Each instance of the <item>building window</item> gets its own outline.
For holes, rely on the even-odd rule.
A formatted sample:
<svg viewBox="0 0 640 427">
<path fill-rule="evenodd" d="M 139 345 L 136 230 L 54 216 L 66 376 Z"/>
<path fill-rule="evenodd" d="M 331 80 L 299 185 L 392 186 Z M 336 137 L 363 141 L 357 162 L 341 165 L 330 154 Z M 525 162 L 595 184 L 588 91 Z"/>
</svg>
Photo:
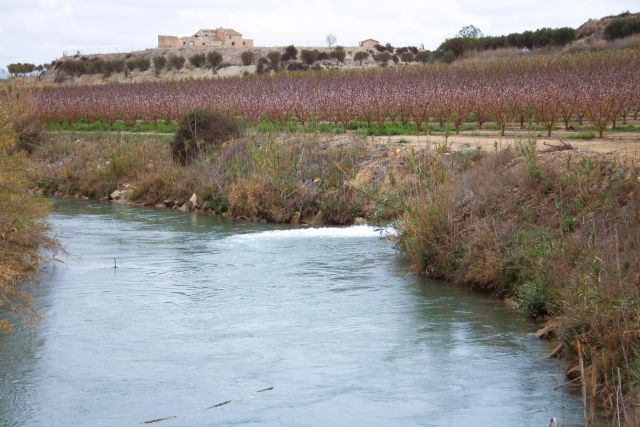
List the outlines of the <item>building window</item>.
<svg viewBox="0 0 640 427">
<path fill-rule="evenodd" d="M 246 44 L 244 40 L 243 42 L 243 46 L 247 45 Z"/>
<path fill-rule="evenodd" d="M 232 46 L 235 46 L 235 42 L 232 42 Z"/>
<path fill-rule="evenodd" d="M 206 44 L 203 42 L 202 45 L 203 46 Z"/>
</svg>

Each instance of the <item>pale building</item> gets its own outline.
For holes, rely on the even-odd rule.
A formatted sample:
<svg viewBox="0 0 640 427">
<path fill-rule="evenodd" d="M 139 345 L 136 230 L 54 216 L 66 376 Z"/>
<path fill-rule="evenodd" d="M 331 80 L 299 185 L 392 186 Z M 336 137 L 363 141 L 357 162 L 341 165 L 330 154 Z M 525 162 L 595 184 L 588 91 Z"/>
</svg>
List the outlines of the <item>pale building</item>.
<svg viewBox="0 0 640 427">
<path fill-rule="evenodd" d="M 193 36 L 187 37 L 182 37 L 163 35 L 158 35 L 158 48 L 185 48 L 208 47 L 228 47 L 249 48 L 253 48 L 253 40 L 242 38 L 242 34 L 232 29 L 220 27 L 216 29 L 202 29 L 196 32 Z"/>
<path fill-rule="evenodd" d="M 375 46 L 380 44 L 377 40 L 369 38 L 364 40 L 359 43 L 359 46 L 367 49 L 371 49 L 375 48 Z"/>
</svg>

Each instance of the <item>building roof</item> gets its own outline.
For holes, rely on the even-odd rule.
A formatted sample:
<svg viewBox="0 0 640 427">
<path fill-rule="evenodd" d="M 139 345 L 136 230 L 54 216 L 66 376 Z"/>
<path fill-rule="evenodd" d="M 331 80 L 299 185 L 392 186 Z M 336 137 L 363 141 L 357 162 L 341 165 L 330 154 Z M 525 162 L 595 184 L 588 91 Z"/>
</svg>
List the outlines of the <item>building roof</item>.
<svg viewBox="0 0 640 427">
<path fill-rule="evenodd" d="M 219 30 L 221 30 L 228 34 L 237 35 L 241 35 L 239 36 L 243 35 L 237 31 L 230 28 L 224 28 L 220 27 Z"/>
</svg>

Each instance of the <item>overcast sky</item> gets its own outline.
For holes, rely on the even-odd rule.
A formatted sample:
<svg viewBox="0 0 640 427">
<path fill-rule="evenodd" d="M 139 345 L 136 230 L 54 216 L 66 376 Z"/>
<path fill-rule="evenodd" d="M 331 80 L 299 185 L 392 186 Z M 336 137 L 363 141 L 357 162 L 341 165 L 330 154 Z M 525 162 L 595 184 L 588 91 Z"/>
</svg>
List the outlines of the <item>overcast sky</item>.
<svg viewBox="0 0 640 427">
<path fill-rule="evenodd" d="M 629 10 L 640 10 L 638 0 L 446 0 L 432 1 L 408 0 L 404 1 L 374 0 L 240 0 L 170 0 L 0 0 L 0 68 L 14 62 L 45 63 L 66 53 L 100 53 L 128 51 L 156 47 L 158 34 L 188 36 L 201 28 L 230 27 L 239 31 L 247 38 L 253 38 L 256 46 L 298 45 L 322 46 L 327 33 L 335 33 L 339 44 L 349 46 L 369 37 L 396 45 L 414 45 L 434 49 L 447 37 L 453 36 L 463 25 L 474 24 L 486 34 L 495 35 L 544 27 L 578 26 L 586 20 Z"/>
</svg>

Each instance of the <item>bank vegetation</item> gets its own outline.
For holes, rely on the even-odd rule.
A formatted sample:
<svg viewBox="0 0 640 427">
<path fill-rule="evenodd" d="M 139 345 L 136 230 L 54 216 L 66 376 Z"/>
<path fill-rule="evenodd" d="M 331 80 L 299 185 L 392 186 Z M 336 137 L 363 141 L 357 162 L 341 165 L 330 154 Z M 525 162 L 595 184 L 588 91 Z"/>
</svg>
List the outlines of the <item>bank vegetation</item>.
<svg viewBox="0 0 640 427">
<path fill-rule="evenodd" d="M 32 120 L 33 108 L 33 99 L 27 90 L 18 90 L 12 86 L 4 86 L 0 92 L 0 311 L 0 332 L 10 330 L 16 314 L 26 315 L 27 319 L 37 317 L 30 294 L 24 290 L 24 285 L 37 277 L 44 249 L 55 249 L 55 241 L 47 235 L 47 226 L 45 219 L 48 209 L 48 204 L 43 198 L 30 195 L 29 190 L 33 189 L 35 184 L 31 179 L 30 164 L 28 157 L 30 138 L 37 130 Z"/>
</svg>

